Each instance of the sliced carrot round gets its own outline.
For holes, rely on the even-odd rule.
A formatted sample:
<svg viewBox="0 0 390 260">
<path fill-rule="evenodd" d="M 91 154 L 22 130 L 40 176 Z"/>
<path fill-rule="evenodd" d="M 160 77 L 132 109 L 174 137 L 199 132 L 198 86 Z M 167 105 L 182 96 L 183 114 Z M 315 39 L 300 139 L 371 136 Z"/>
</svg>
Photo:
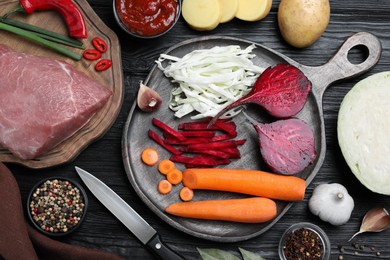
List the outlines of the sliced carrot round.
<svg viewBox="0 0 390 260">
<path fill-rule="evenodd" d="M 194 195 L 194 194 L 193 190 L 187 187 L 183 187 L 180 191 L 179 196 L 180 194 L 180 198 L 184 201 L 188 201 L 192 200 L 192 199 Z"/>
<path fill-rule="evenodd" d="M 174 168 L 175 170 L 175 163 L 168 159 L 165 159 L 161 161 L 158 166 L 158 170 L 161 171 L 159 172 L 165 175 L 169 172 L 173 170 Z"/>
<path fill-rule="evenodd" d="M 174 169 L 168 172 L 167 175 L 167 179 L 171 184 L 176 185 L 178 184 L 182 181 L 183 177 L 183 173 L 179 169 L 175 168 Z"/>
<path fill-rule="evenodd" d="M 144 149 L 141 156 L 142 160 L 146 165 L 153 166 L 158 163 L 158 154 L 157 150 L 156 150 L 152 148 L 147 148 L 145 149 Z"/>
<path fill-rule="evenodd" d="M 159 193 L 164 194 L 168 194 L 172 189 L 172 185 L 168 180 L 164 179 L 165 180 L 161 180 L 158 185 L 158 189 Z"/>
</svg>

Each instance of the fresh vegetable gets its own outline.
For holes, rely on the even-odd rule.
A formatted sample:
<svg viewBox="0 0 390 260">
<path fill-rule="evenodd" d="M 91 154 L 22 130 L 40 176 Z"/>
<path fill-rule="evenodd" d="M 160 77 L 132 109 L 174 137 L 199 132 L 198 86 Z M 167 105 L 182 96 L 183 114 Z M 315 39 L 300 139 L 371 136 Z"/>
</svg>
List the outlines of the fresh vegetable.
<svg viewBox="0 0 390 260">
<path fill-rule="evenodd" d="M 175 130 L 161 121 L 156 118 L 153 118 L 152 121 L 153 125 L 157 126 L 159 128 L 163 131 L 164 131 L 170 135 L 173 136 L 178 139 L 182 141 L 184 141 L 186 138 L 179 132 Z"/>
<path fill-rule="evenodd" d="M 29 31 L 36 34 L 38 36 L 47 40 L 65 45 L 81 49 L 85 49 L 83 42 L 77 39 L 71 38 L 67 35 L 65 35 L 55 32 L 33 25 L 16 20 L 0 16 L 0 22 Z"/>
<path fill-rule="evenodd" d="M 172 170 L 175 169 L 175 163 L 168 159 L 163 159 L 165 160 L 160 161 L 158 165 L 158 168 L 159 172 L 165 175 Z"/>
<path fill-rule="evenodd" d="M 162 99 L 160 95 L 154 90 L 145 85 L 141 82 L 140 83 L 140 84 L 137 96 L 137 104 L 140 109 L 145 112 L 151 112 L 157 110 L 160 106 L 162 102 Z"/>
<path fill-rule="evenodd" d="M 307 0 L 303 1 L 299 0 L 281 0 L 278 9 L 278 24 L 282 36 L 286 42 L 295 47 L 300 48 L 308 47 L 318 40 L 325 31 L 329 23 L 330 17 L 330 5 L 329 0 Z"/>
<path fill-rule="evenodd" d="M 149 130 L 148 132 L 148 136 L 152 139 L 157 143 L 170 152 L 170 153 L 175 154 L 181 154 L 183 153 L 171 145 L 165 143 L 163 138 L 161 137 L 156 133 L 152 130 Z"/>
<path fill-rule="evenodd" d="M 311 129 L 303 120 L 296 118 L 291 118 L 277 121 L 270 123 L 259 123 L 245 114 L 257 131 L 260 149 L 263 159 L 272 171 L 287 175 L 293 175 L 305 169 L 315 158 L 314 135 Z"/>
<path fill-rule="evenodd" d="M 172 185 L 168 180 L 164 179 L 165 180 L 161 180 L 158 184 L 158 191 L 159 193 L 164 195 L 170 193 L 172 189 Z"/>
<path fill-rule="evenodd" d="M 187 187 L 183 187 L 180 191 L 179 195 L 181 199 L 181 200 L 185 201 L 189 201 L 193 199 L 194 194 L 193 190 Z"/>
<path fill-rule="evenodd" d="M 188 24 L 191 27 L 196 30 L 203 31 L 208 30 L 212 30 L 216 28 L 220 22 L 221 16 L 221 9 L 219 4 L 219 0 L 183 0 L 182 5 L 182 15 L 184 19 Z"/>
<path fill-rule="evenodd" d="M 53 10 L 61 14 L 65 21 L 67 25 L 70 36 L 76 38 L 87 38 L 87 30 L 83 15 L 78 7 L 70 0 L 19 0 L 20 6 L 19 6 L 11 12 L 24 12 L 29 15 L 35 11 L 42 11 Z M 8 16 L 9 14 L 5 15 Z"/>
<path fill-rule="evenodd" d="M 231 21 L 235 16 L 237 12 L 238 8 L 238 4 L 240 0 L 219 0 L 219 5 L 221 14 L 219 23 L 225 23 Z"/>
<path fill-rule="evenodd" d="M 171 184 L 176 185 L 180 183 L 181 183 L 183 176 L 182 171 L 176 168 L 173 169 L 167 173 L 166 178 L 167 176 L 167 179 Z"/>
<path fill-rule="evenodd" d="M 200 189 L 209 190 L 226 191 L 276 199 L 290 201 L 296 201 L 301 200 L 304 198 L 306 187 L 306 181 L 294 176 L 285 176 L 256 170 L 238 169 L 231 169 L 223 168 L 197 169 L 193 169 L 187 169 L 183 171 L 183 185 L 191 189 Z"/>
<path fill-rule="evenodd" d="M 385 208 L 373 208 L 367 212 L 364 217 L 360 228 L 359 232 L 355 233 L 349 240 L 349 241 L 353 239 L 356 235 L 366 232 L 380 232 L 390 227 L 390 216 L 388 212 Z"/>
<path fill-rule="evenodd" d="M 108 48 L 106 42 L 102 39 L 99 37 L 94 37 L 92 40 L 92 44 L 95 48 L 97 50 L 102 53 L 106 52 Z"/>
<path fill-rule="evenodd" d="M 234 140 L 237 135 L 236 126 L 233 121 L 225 120 L 218 120 L 212 127 L 208 128 L 210 119 L 203 120 L 195 122 L 183 122 L 178 125 L 179 131 L 167 125 L 156 118 L 152 120 L 153 124 L 163 132 L 164 139 L 152 130 L 149 130 L 149 135 L 153 140 L 172 153 L 170 160 L 179 163 L 183 163 L 187 168 L 194 167 L 211 167 L 230 163 L 230 160 L 240 158 L 240 153 L 237 147 L 245 143 L 246 139 Z M 182 154 L 184 153 L 190 153 L 190 155 Z"/>
<path fill-rule="evenodd" d="M 101 59 L 100 61 L 96 63 L 95 68 L 96 71 L 103 71 L 109 69 L 112 65 L 112 61 L 109 59 Z"/>
<path fill-rule="evenodd" d="M 314 188 L 313 193 L 309 201 L 309 208 L 311 212 L 315 215 L 320 217 L 320 219 L 333 225 L 342 225 L 348 222 L 354 207 L 354 202 L 353 198 L 349 195 L 347 189 L 343 185 L 336 183 L 330 184 L 321 184 Z"/>
<path fill-rule="evenodd" d="M 378 73 L 364 79 L 357 83 L 345 96 L 340 106 L 337 130 L 339 144 L 343 155 L 352 172 L 363 185 L 372 191 L 381 194 L 390 195 L 390 162 L 388 154 L 390 143 L 390 117 L 388 116 L 390 95 L 390 71 Z"/>
<path fill-rule="evenodd" d="M 141 158 L 142 160 L 146 165 L 153 166 L 158 163 L 158 151 L 153 148 L 146 148 L 142 151 Z"/>
<path fill-rule="evenodd" d="M 16 34 L 22 37 L 33 41 L 53 50 L 66 56 L 75 60 L 79 60 L 83 57 L 82 56 L 56 44 L 37 35 L 37 34 L 20 28 L 4 23 L 0 20 L 0 29 Z"/>
<path fill-rule="evenodd" d="M 83 57 L 88 60 L 97 60 L 101 58 L 102 54 L 98 50 L 92 49 L 88 49 L 83 52 Z"/>
<path fill-rule="evenodd" d="M 258 21 L 266 17 L 269 13 L 271 9 L 272 5 L 272 0 L 239 0 L 238 3 L 238 8 L 237 12 L 235 16 L 240 19 L 242 20 L 249 21 Z"/>
<path fill-rule="evenodd" d="M 217 200 L 211 200 L 187 202 L 182 202 L 174 203 L 165 208 L 166 212 L 173 215 L 182 217 L 211 220 L 218 220 L 247 223 L 260 223 L 268 221 L 274 218 L 277 213 L 276 203 L 272 199 L 257 197 L 252 198 Z"/>
<path fill-rule="evenodd" d="M 210 49 L 195 50 L 180 58 L 162 53 L 157 61 L 158 68 L 162 70 L 165 76 L 172 78 L 175 84 L 179 84 L 172 92 L 172 98 L 169 107 L 175 112 L 175 116 L 180 118 L 196 110 L 199 114 L 191 117 L 191 119 L 200 119 L 214 116 L 228 103 L 230 103 L 246 95 L 251 89 L 253 84 L 264 69 L 258 66 L 254 65 L 251 59 L 255 57 L 252 51 L 256 45 L 250 45 L 246 48 L 242 50 L 239 46 L 233 45 L 228 46 L 216 46 Z M 166 61 L 170 62 L 167 66 L 162 64 Z M 239 112 L 231 112 L 231 117 Z"/>
<path fill-rule="evenodd" d="M 265 109 L 270 115 L 280 118 L 284 118 L 292 116 L 298 113 L 302 109 L 306 102 L 307 96 L 311 89 L 311 83 L 303 73 L 303 72 L 294 66 L 287 64 L 278 64 L 268 68 L 258 77 L 250 93 L 231 103 L 219 112 L 213 119 L 210 124 L 211 125 L 220 117 L 229 111 L 237 107 L 250 103 L 258 105 Z"/>
</svg>

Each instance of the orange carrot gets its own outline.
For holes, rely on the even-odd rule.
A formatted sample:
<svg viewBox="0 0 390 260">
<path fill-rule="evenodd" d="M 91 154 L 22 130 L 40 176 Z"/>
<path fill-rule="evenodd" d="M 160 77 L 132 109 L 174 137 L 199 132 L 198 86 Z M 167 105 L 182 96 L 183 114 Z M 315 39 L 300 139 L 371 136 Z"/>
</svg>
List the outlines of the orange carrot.
<svg viewBox="0 0 390 260">
<path fill-rule="evenodd" d="M 174 169 L 175 167 L 174 161 L 173 163 L 172 161 L 168 159 L 165 159 L 161 161 L 158 166 L 158 170 L 161 171 L 159 172 L 165 175 L 170 171 Z"/>
<path fill-rule="evenodd" d="M 192 200 L 192 199 L 194 195 L 194 194 L 193 190 L 187 187 L 183 187 L 180 191 L 179 196 L 180 194 L 180 198 L 184 201 L 188 201 Z"/>
<path fill-rule="evenodd" d="M 158 161 L 158 154 L 156 150 L 152 148 L 145 148 L 142 152 L 141 157 L 143 162 L 146 164 L 150 166 L 154 166 Z"/>
<path fill-rule="evenodd" d="M 186 169 L 183 173 L 183 185 L 193 189 L 201 189 L 234 192 L 275 199 L 291 201 L 303 200 L 304 198 L 306 187 L 306 181 L 300 178 L 293 176 L 287 176 L 254 170 L 236 169 L 210 168 L 200 169 Z"/>
<path fill-rule="evenodd" d="M 158 191 L 162 194 L 168 194 L 172 189 L 172 184 L 168 181 L 164 179 L 165 180 L 161 180 L 158 185 Z"/>
<path fill-rule="evenodd" d="M 179 169 L 175 168 L 174 169 L 168 172 L 167 175 L 167 179 L 171 184 L 176 185 L 178 184 L 182 181 L 183 177 L 183 173 Z"/>
<path fill-rule="evenodd" d="M 169 205 L 165 210 L 166 212 L 176 216 L 201 219 L 214 220 L 219 220 L 248 223 L 260 223 L 268 221 L 274 218 L 277 213 L 276 203 L 272 199 L 257 197 L 251 198 L 236 199 L 220 200 L 210 200 L 191 202 L 180 202 Z"/>
</svg>

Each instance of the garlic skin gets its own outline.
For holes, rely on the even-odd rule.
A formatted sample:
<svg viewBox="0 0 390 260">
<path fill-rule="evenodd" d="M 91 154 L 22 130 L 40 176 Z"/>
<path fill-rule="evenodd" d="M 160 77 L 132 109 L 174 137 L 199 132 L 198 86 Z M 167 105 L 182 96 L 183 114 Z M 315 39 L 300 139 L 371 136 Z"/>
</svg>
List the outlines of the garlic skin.
<svg viewBox="0 0 390 260">
<path fill-rule="evenodd" d="M 347 189 L 343 185 L 336 183 L 330 184 L 321 184 L 317 186 L 314 190 L 312 195 L 309 201 L 309 208 L 312 213 L 320 217 L 320 219 L 333 225 L 342 225 L 348 222 L 354 207 L 354 202 L 353 198 L 349 195 Z"/>
<path fill-rule="evenodd" d="M 140 85 L 139 90 L 137 96 L 137 104 L 140 109 L 145 112 L 151 112 L 157 110 L 160 106 L 162 102 L 162 98 L 161 97 L 157 92 L 140 82 Z"/>
</svg>

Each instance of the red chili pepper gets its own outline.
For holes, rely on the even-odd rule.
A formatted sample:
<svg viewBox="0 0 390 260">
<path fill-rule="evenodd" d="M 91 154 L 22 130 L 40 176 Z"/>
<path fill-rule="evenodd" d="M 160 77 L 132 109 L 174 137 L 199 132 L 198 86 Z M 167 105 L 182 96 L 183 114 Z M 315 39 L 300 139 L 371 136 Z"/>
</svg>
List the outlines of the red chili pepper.
<svg viewBox="0 0 390 260">
<path fill-rule="evenodd" d="M 88 49 L 83 52 L 83 57 L 88 60 L 96 60 L 100 58 L 101 58 L 102 54 L 102 53 L 97 50 L 93 49 Z"/>
<path fill-rule="evenodd" d="M 92 43 L 96 50 L 97 50 L 103 53 L 107 51 L 107 46 L 106 42 L 102 39 L 98 37 L 94 37 L 96 38 L 93 38 Z"/>
<path fill-rule="evenodd" d="M 112 61 L 108 59 L 103 59 L 98 62 L 97 62 L 95 66 L 95 70 L 99 71 L 103 71 L 106 70 L 112 66 Z"/>
<path fill-rule="evenodd" d="M 87 31 L 86 26 L 83 15 L 77 6 L 70 0 L 20 0 L 20 4 L 23 8 L 26 13 L 30 14 L 35 11 L 41 11 L 52 10 L 56 11 L 61 14 L 65 21 L 67 25 L 69 32 L 69 36 L 76 38 L 87 38 Z"/>
</svg>

